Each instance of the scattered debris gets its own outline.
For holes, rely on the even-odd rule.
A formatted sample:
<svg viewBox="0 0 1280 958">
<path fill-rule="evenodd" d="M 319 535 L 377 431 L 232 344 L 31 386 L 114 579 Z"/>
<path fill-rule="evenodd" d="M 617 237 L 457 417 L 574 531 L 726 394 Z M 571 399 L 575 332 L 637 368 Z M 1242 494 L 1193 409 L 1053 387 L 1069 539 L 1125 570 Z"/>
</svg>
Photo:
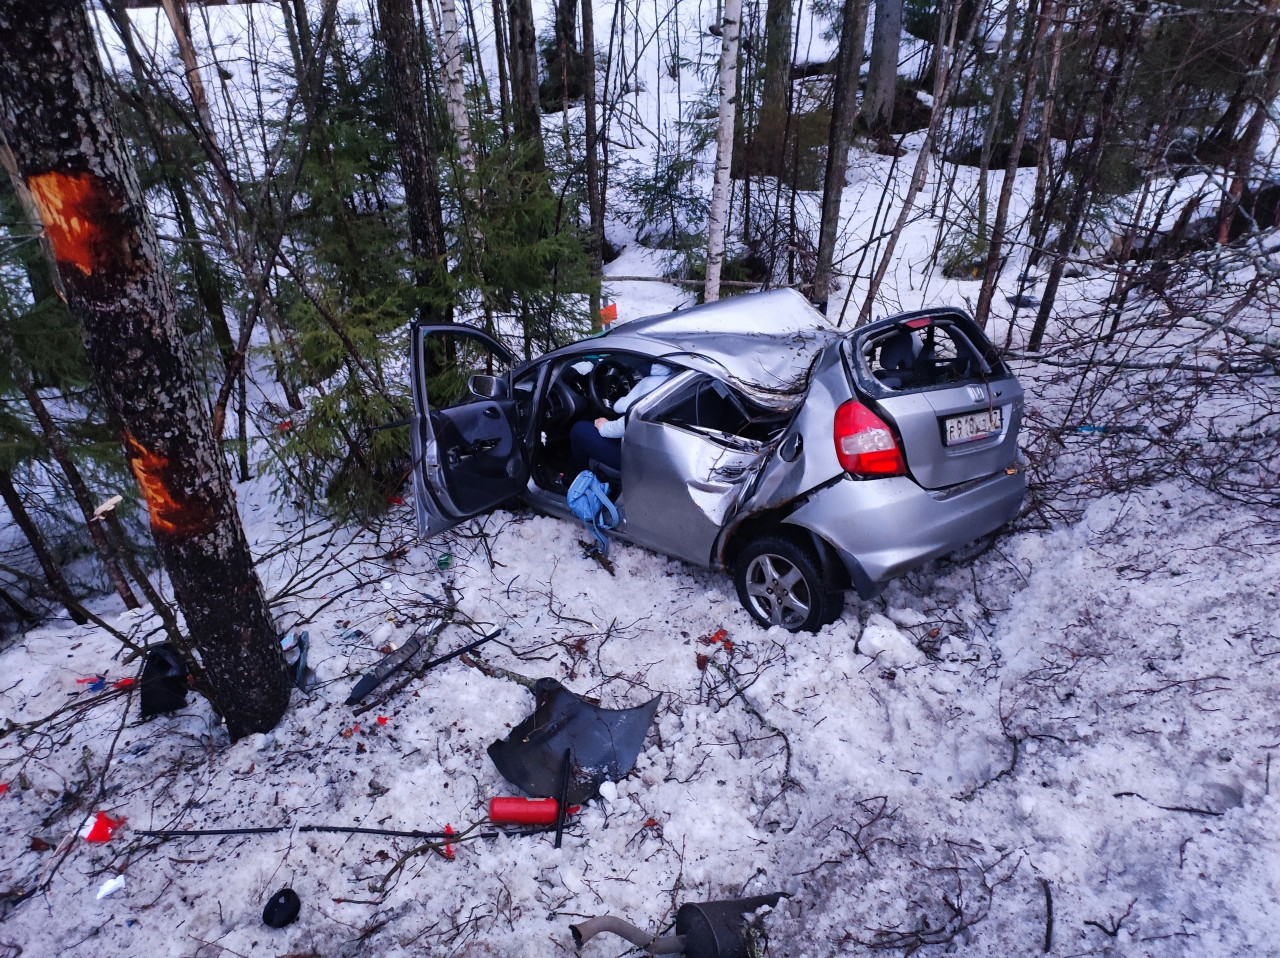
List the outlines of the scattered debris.
<svg viewBox="0 0 1280 958">
<path fill-rule="evenodd" d="M 168 642 L 148 650 L 140 680 L 140 713 L 142 718 L 174 711 L 185 707 L 188 688 L 188 670 L 174 646 Z"/>
<path fill-rule="evenodd" d="M 1089 424 L 1077 426 L 1074 431 L 1084 434 L 1091 433 L 1106 435 L 1117 434 L 1128 434 L 1139 435 L 1147 433 L 1147 426 L 1143 424 L 1126 425 L 1122 424 Z"/>
<path fill-rule="evenodd" d="M 425 634 L 419 633 L 410 638 L 400 649 L 390 652 L 369 672 L 364 675 L 353 688 L 345 703 L 349 706 L 356 705 L 388 677 L 405 666 L 420 649 L 424 641 L 439 632 L 448 622 L 448 618 L 435 619 Z M 503 630 L 499 629 L 454 651 L 424 663 L 420 671 L 425 672 L 437 666 L 474 650 L 502 634 Z"/>
<path fill-rule="evenodd" d="M 296 892 L 287 886 L 277 892 L 268 902 L 264 908 L 263 915 L 263 923 L 270 927 L 278 929 L 283 928 L 295 921 L 299 916 L 301 904 L 300 899 Z"/>
<path fill-rule="evenodd" d="M 507 738 L 490 744 L 488 753 L 501 774 L 512 784 L 534 797 L 554 797 L 559 792 L 566 750 L 574 751 L 566 804 L 581 804 L 596 796 L 603 781 L 621 779 L 633 768 L 662 696 L 630 709 L 618 710 L 604 709 L 581 698 L 550 677 L 535 682 L 536 711 L 513 729 Z"/>
<path fill-rule="evenodd" d="M 582 540 L 578 540 L 578 545 L 583 549 L 583 557 L 593 559 L 607 572 L 612 576 L 616 576 L 615 568 L 611 560 L 600 549 L 598 545 Z"/>
<path fill-rule="evenodd" d="M 301 692 L 307 692 L 311 686 L 308 676 L 309 631 L 303 630 L 299 632 L 290 632 L 281 637 L 281 647 L 294 684 Z"/>
<path fill-rule="evenodd" d="M 749 937 L 750 923 L 745 916 L 765 907 L 773 908 L 786 893 L 779 892 L 744 899 L 714 902 L 686 903 L 676 913 L 676 935 L 661 938 L 648 934 L 626 921 L 612 916 L 597 917 L 570 927 L 578 952 L 594 936 L 607 932 L 617 935 L 653 954 L 684 954 L 694 958 L 749 958 L 758 953 Z"/>
<path fill-rule="evenodd" d="M 555 798 L 494 797 L 489 801 L 489 820 L 495 824 L 538 825 L 553 825 L 557 820 L 559 804 Z M 574 805 L 568 808 L 566 814 L 573 814 L 580 810 L 580 806 Z"/>
<path fill-rule="evenodd" d="M 82 830 L 85 841 L 93 843 L 104 843 L 110 841 L 114 834 L 127 820 L 123 817 L 114 820 L 104 811 L 97 812 L 91 825 L 88 825 L 86 830 Z"/>
<path fill-rule="evenodd" d="M 104 882 L 96 894 L 96 899 L 100 900 L 111 895 L 125 888 L 125 879 L 123 875 L 118 875 Z"/>
</svg>

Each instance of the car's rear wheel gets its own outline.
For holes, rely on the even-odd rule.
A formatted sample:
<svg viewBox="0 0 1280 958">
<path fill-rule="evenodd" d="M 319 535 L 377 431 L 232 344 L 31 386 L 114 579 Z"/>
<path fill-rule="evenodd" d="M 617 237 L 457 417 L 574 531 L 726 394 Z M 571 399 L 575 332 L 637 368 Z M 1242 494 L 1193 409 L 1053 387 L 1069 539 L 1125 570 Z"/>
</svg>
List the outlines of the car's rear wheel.
<svg viewBox="0 0 1280 958">
<path fill-rule="evenodd" d="M 767 536 L 752 541 L 739 555 L 735 568 L 734 579 L 740 600 L 752 617 L 764 627 L 780 626 L 790 631 L 814 631 L 839 616 L 843 595 L 827 591 L 819 560 L 809 549 L 791 540 L 776 536 Z"/>
</svg>

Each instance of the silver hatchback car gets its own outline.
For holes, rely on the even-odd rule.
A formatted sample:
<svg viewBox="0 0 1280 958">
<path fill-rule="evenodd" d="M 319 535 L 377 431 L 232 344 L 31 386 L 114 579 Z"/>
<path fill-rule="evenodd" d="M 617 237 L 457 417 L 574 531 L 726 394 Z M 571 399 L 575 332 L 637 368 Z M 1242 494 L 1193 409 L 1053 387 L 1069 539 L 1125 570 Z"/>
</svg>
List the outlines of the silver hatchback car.
<svg viewBox="0 0 1280 958">
<path fill-rule="evenodd" d="M 835 330 L 799 293 L 783 290 L 742 296 L 634 321 L 520 364 L 500 341 L 473 326 L 415 326 L 412 342 L 414 484 L 419 532 L 430 536 L 519 496 L 542 512 L 573 520 L 565 494 L 578 468 L 569 436 L 574 423 L 616 416 L 613 407 L 658 362 L 672 372 L 627 408 L 618 470 L 595 460 L 589 466 L 610 486 L 621 517 L 613 536 L 689 562 L 730 571 L 744 607 L 761 625 L 813 631 L 840 616 L 849 589 L 870 599 L 891 579 L 1000 527 L 1018 513 L 1026 488 L 1016 442 L 1023 411 L 1023 389 L 978 327 L 961 310 L 946 308 L 895 315 L 851 331 Z"/>
</svg>

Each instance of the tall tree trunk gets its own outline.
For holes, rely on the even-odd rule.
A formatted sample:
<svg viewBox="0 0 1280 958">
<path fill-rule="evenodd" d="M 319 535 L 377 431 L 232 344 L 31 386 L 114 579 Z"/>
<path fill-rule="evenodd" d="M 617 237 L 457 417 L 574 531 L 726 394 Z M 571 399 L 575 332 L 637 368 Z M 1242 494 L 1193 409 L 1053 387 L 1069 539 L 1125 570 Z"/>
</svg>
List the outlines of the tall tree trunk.
<svg viewBox="0 0 1280 958">
<path fill-rule="evenodd" d="M 947 27 L 948 35 L 944 44 L 939 37 L 935 59 L 934 101 L 929 125 L 913 169 L 911 180 L 898 217 L 882 251 L 857 320 L 859 327 L 870 320 L 876 296 L 891 263 L 897 244 L 913 210 L 915 200 L 926 181 L 930 159 L 942 120 L 958 82 L 961 71 L 961 59 L 957 42 L 958 18 Z M 981 18 L 981 5 L 984 0 L 978 0 L 978 5 L 962 44 L 966 48 L 972 43 L 973 35 Z"/>
<path fill-rule="evenodd" d="M 429 291 L 438 280 L 433 271 L 445 269 L 447 252 L 435 157 L 437 152 L 424 89 L 424 58 L 411 0 L 377 0 L 396 130 L 396 142 L 409 225 L 412 252 L 415 258 L 435 268 L 420 268 L 417 273 L 418 287 Z M 445 309 L 422 310 L 436 321 L 451 321 L 451 311 Z"/>
<path fill-rule="evenodd" d="M 27 539 L 44 573 L 46 582 L 50 589 L 67 610 L 76 624 L 83 625 L 90 620 L 72 592 L 53 557 L 47 541 L 27 512 L 20 496 L 13 483 L 11 474 L 0 468 L 0 498 L 5 504 L 15 523 Z M 4 21 L 0 18 L 0 30 Z"/>
<path fill-rule="evenodd" d="M 736 108 L 737 66 L 742 4 L 741 0 L 725 0 L 722 28 L 722 46 L 719 75 L 719 122 L 713 190 L 708 220 L 708 238 L 706 270 L 705 302 L 713 302 L 719 299 L 720 282 L 724 253 L 734 135 L 734 125 Z"/>
<path fill-rule="evenodd" d="M 147 216 L 135 173 L 116 132 L 107 85 L 84 8 L 78 4 L 48 4 L 33 0 L 6 0 L 0 7 L 0 127 L 15 153 L 49 235 L 71 308 L 80 324 L 90 362 L 107 405 L 122 428 L 126 454 L 149 508 L 152 532 L 203 667 L 202 684 L 233 738 L 272 728 L 287 708 L 290 688 L 279 643 L 234 502 L 229 473 L 215 441 L 197 383 L 154 227 Z"/>
<path fill-rule="evenodd" d="M 1019 162 L 1035 94 L 1041 50 L 1050 25 L 1058 7 L 1054 0 L 1044 0 L 1024 70 L 1024 87 L 1018 113 L 1018 119 L 1005 168 L 992 227 L 982 285 L 975 310 L 975 319 L 980 326 L 985 325 L 989 312 L 1000 270 L 1000 265 L 1006 234 L 1009 210 Z M 1048 131 L 1044 130 L 1041 135 L 1048 139 Z"/>
<path fill-rule="evenodd" d="M 1132 67 L 1131 54 L 1145 24 L 1149 4 L 1144 0 L 1140 0 L 1133 12 L 1129 28 L 1115 50 L 1107 53 L 1111 64 L 1106 73 L 1106 80 L 1083 169 L 1083 182 L 1076 186 L 1066 218 L 1053 249 L 1053 256 L 1040 305 L 1027 345 L 1028 350 L 1035 351 L 1040 348 L 1056 296 L 1068 259 L 1078 237 L 1099 176 L 1103 150 L 1116 107 L 1116 101 L 1122 80 Z"/>
<path fill-rule="evenodd" d="M 466 104 L 463 62 L 459 40 L 459 24 L 455 0 L 440 0 L 440 38 L 443 63 L 446 106 L 455 140 L 459 162 L 468 175 L 475 171 L 475 160 L 470 131 L 470 122 Z"/>
<path fill-rule="evenodd" d="M 765 15 L 765 42 L 761 101 L 754 131 L 748 142 L 744 166 L 747 172 L 778 176 L 784 175 L 787 165 L 785 140 L 788 121 L 788 96 L 791 80 L 793 15 L 791 0 L 768 0 Z"/>
<path fill-rule="evenodd" d="M 10 371 L 19 390 L 23 395 L 40 425 L 50 452 L 64 473 L 73 497 L 82 514 L 111 585 L 128 609 L 138 608 L 139 604 L 99 523 L 95 521 L 93 496 L 71 457 L 62 432 L 54 421 L 33 382 L 27 368 L 17 353 L 16 345 L 7 327 L 0 323 L 0 354 L 8 354 Z"/>
<path fill-rule="evenodd" d="M 527 0 L 508 0 L 508 52 L 510 60 L 510 72 L 513 128 L 517 139 L 525 152 L 525 168 L 531 172 L 541 172 L 545 167 L 545 151 L 542 138 L 536 39 L 531 2 Z"/>
<path fill-rule="evenodd" d="M 508 135 L 508 120 L 510 112 L 511 100 L 508 72 L 509 57 L 507 52 L 506 19 L 503 13 L 502 0 L 492 0 L 495 48 L 499 82 L 499 113 L 501 134 L 504 143 Z"/>
<path fill-rule="evenodd" d="M 845 0 L 837 59 L 821 217 L 815 272 L 811 297 L 825 311 L 834 283 L 833 265 L 841 202 L 844 190 L 852 128 L 857 116 L 857 95 L 860 71 L 864 53 L 868 0 Z"/>
<path fill-rule="evenodd" d="M 599 140 L 597 123 L 596 66 L 593 8 L 592 0 L 582 0 L 582 29 L 584 84 L 585 155 L 590 232 L 591 276 L 599 278 L 603 271 L 604 221 L 605 204 L 600 174 Z M 593 331 L 602 327 L 602 318 L 600 313 L 601 299 L 598 286 L 593 284 L 590 295 L 591 321 Z"/>
<path fill-rule="evenodd" d="M 862 114 L 869 130 L 880 136 L 888 136 L 893 117 L 902 28 L 903 0 L 877 0 L 866 91 L 863 102 Z"/>
</svg>

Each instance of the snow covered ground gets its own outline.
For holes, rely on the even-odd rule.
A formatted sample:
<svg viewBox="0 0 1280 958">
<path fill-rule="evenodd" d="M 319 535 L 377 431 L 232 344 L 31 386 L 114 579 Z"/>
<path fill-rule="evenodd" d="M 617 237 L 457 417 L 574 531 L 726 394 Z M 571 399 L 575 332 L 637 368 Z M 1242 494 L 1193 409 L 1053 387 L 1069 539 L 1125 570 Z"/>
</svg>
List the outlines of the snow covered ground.
<svg viewBox="0 0 1280 958">
<path fill-rule="evenodd" d="M 1031 509 L 1001 536 L 919 570 L 812 636 L 757 629 L 739 606 L 728 578 L 621 544 L 614 549 L 615 578 L 581 555 L 580 528 L 523 511 L 502 511 L 425 544 L 413 539 L 409 505 L 360 535 L 290 512 L 262 478 L 239 489 L 241 509 L 284 629 L 307 628 L 317 682 L 272 733 L 230 744 L 204 702 L 143 722 L 116 644 L 99 630 L 55 620 L 0 647 L 0 955 L 561 955 L 573 952 L 570 923 L 613 913 L 653 932 L 668 928 L 679 904 L 784 891 L 791 896 L 762 920 L 771 956 L 896 954 L 1280 956 L 1280 824 L 1270 765 L 1280 750 L 1280 541 L 1275 510 L 1242 506 L 1175 480 L 1115 493 L 1095 466 L 1101 454 L 1124 458 L 1127 435 L 1077 434 L 1061 447 L 1028 430 L 1037 455 Z M 663 697 L 635 771 L 572 819 L 560 850 L 549 835 L 483 837 L 488 798 L 513 794 L 484 751 L 532 710 L 533 695 L 510 676 L 551 677 L 611 708 Z M 437 667 L 359 715 L 342 703 L 361 672 L 427 624 L 447 593 L 475 624 L 447 626 L 435 649 L 441 654 L 496 626 L 506 631 L 476 656 Z M 939 227 L 924 219 L 909 228 L 878 312 L 975 298 L 977 283 L 942 279 L 925 266 Z M 854 165 L 844 208 L 849 243 L 877 232 L 876 208 L 892 161 L 868 153 Z M 1020 363 L 1032 424 L 1062 421 L 1073 394 L 1056 369 Z M 685 304 L 689 293 L 658 283 L 615 283 L 621 320 Z M 466 833 L 445 858 L 441 842 L 299 831 L 307 824 Z M 262 925 L 262 906 L 283 885 L 301 895 L 301 918 L 281 931 Z M 163 839 L 140 836 L 144 829 L 280 827 L 274 834 Z M 1102 281 L 1067 283 L 1061 316 L 1077 324 Z M 642 113 L 683 92 L 659 67 L 657 43 Z M 74 838 L 99 810 L 127 821 L 105 845 Z M 657 254 L 631 246 L 610 268 L 616 276 L 654 273 Z M 155 625 L 104 598 L 95 611 L 140 638 Z M 585 955 L 626 955 L 621 939 L 599 938 Z M 1002 341 L 1009 310 L 1002 295 L 992 335 Z M 125 887 L 99 900 L 104 883 L 119 876 Z M 1131 410 L 1115 395 L 1099 408 Z M 14 900 L 45 880 L 48 892 Z M 897 163 L 900 188 L 913 158 Z"/>
<path fill-rule="evenodd" d="M 359 537 L 283 515 L 262 484 L 239 489 L 251 541 L 264 554 L 268 593 L 282 593 L 281 629 L 305 616 L 318 683 L 272 733 L 229 745 L 204 702 L 140 723 L 136 696 L 112 683 L 135 674 L 102 632 L 57 621 L 14 640 L 0 652 L 0 716 L 18 725 L 70 708 L 54 721 L 0 738 L 3 832 L 0 839 L 1 943 L 31 954 L 352 954 L 557 955 L 571 952 L 570 923 L 610 913 L 657 932 L 683 903 L 784 891 L 792 896 L 764 920 L 771 956 L 906 953 L 923 944 L 959 954 L 1279 955 L 1280 831 L 1270 769 L 1280 741 L 1275 663 L 1280 652 L 1280 560 L 1275 517 L 1170 482 L 1124 494 L 1096 491 L 1076 521 L 1042 522 L 1031 512 L 1007 534 L 912 574 L 814 636 L 761 631 L 749 622 L 727 579 L 626 545 L 615 548 L 616 578 L 580 555 L 578 527 L 524 512 L 500 512 L 432 543 L 413 543 L 407 506 Z M 663 698 L 635 771 L 575 817 L 559 850 L 547 834 L 482 838 L 488 798 L 513 794 L 484 751 L 533 709 L 531 692 L 488 665 L 530 678 L 550 676 L 612 708 Z M 478 628 L 507 630 L 476 657 L 440 666 L 361 715 L 342 704 L 358 674 L 424 624 L 449 589 Z M 472 832 L 447 859 L 418 840 L 301 832 L 303 824 Z M 261 924 L 264 902 L 286 884 L 302 896 L 302 918 L 279 932 Z M 162 840 L 138 835 L 142 829 L 277 827 L 280 833 Z M 107 844 L 70 839 L 97 810 L 128 821 Z M 1052 390 L 1029 365 L 1020 371 L 1039 412 L 1051 412 Z M 1061 454 L 1061 469 L 1097 453 L 1090 445 L 1128 440 L 1086 435 Z M 609 937 L 588 943 L 585 954 L 624 955 L 625 944 Z M 104 599 L 99 612 L 127 629 L 145 626 Z M 473 633 L 450 625 L 435 651 L 461 646 Z M 48 892 L 14 905 L 12 898 L 53 873 Z M 125 888 L 99 901 L 98 889 L 118 875 Z M 106 676 L 98 693 L 78 680 Z"/>
</svg>

